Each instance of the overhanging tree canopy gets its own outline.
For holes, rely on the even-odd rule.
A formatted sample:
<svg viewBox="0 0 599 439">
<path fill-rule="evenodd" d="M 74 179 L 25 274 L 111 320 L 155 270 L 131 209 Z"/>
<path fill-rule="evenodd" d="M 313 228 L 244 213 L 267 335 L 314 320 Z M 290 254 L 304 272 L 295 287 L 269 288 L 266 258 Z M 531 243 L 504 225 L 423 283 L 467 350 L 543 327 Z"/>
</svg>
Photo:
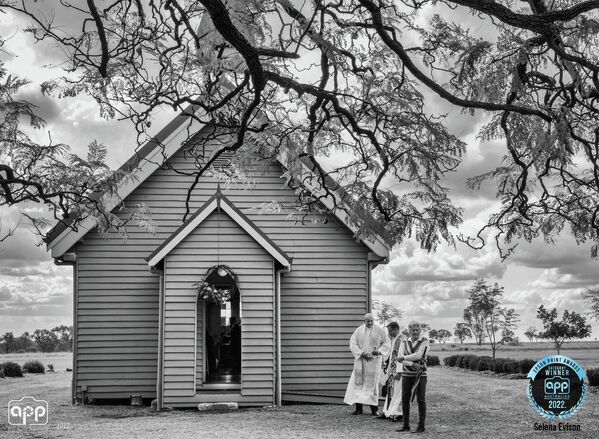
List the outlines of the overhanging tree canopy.
<svg viewBox="0 0 599 439">
<path fill-rule="evenodd" d="M 427 114 L 426 100 L 434 95 L 465 110 L 486 112 L 487 122 L 478 135 L 483 139 L 505 139 L 506 153 L 502 165 L 468 181 L 473 188 L 490 179 L 496 182 L 501 209 L 489 218 L 488 227 L 497 231 L 497 244 L 541 235 L 550 240 L 566 226 L 579 242 L 591 239 L 595 257 L 599 238 L 599 130 L 597 100 L 599 96 L 598 1 L 544 0 L 446 0 L 398 1 L 352 0 L 299 2 L 290 0 L 244 1 L 236 0 L 162 1 L 124 0 L 50 3 L 71 12 L 80 27 L 67 34 L 30 3 L 0 0 L 0 9 L 22 12 L 33 20 L 32 34 L 39 40 L 52 39 L 66 52 L 68 76 L 43 85 L 43 92 L 66 96 L 88 93 L 98 101 L 105 117 L 130 117 L 143 141 L 154 110 L 167 105 L 179 110 L 187 108 L 190 116 L 220 128 L 214 136 L 229 139 L 218 154 L 207 161 L 196 149 L 196 181 L 222 153 L 234 150 L 239 164 L 248 152 L 267 158 L 282 152 L 300 160 L 308 160 L 324 186 L 328 176 L 340 181 L 350 203 L 366 207 L 387 226 L 396 243 L 412 233 L 425 249 L 433 249 L 441 239 L 452 241 L 451 228 L 460 224 L 462 211 L 451 203 L 441 179 L 459 165 L 466 145 L 446 129 L 442 119 Z M 474 16 L 487 32 L 483 34 L 446 18 L 459 13 Z M 20 185 L 7 174 L 2 177 L 3 203 L 11 203 L 9 195 Z M 348 159 L 333 167 L 323 165 L 321 158 L 338 150 Z M 302 191 L 294 167 L 290 166 L 290 184 Z M 301 198 L 305 205 L 316 204 L 319 199 L 303 193 Z M 477 247 L 483 235 L 479 233 L 478 239 L 461 238 Z M 66 216 L 72 205 L 55 204 Z"/>
</svg>

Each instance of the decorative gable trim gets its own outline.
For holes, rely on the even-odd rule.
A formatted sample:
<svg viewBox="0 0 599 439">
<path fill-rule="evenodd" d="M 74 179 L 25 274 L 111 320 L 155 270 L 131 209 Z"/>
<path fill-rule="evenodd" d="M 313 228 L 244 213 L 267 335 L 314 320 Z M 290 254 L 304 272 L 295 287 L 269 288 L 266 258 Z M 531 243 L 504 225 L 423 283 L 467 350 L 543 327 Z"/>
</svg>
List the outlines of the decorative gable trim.
<svg viewBox="0 0 599 439">
<path fill-rule="evenodd" d="M 149 267 L 154 267 L 184 239 L 194 230 L 212 213 L 216 210 L 224 212 L 244 230 L 274 258 L 278 262 L 284 267 L 290 269 L 292 259 L 283 251 L 228 199 L 222 193 L 219 186 L 216 193 L 201 207 L 181 226 L 154 251 L 147 259 Z"/>
</svg>

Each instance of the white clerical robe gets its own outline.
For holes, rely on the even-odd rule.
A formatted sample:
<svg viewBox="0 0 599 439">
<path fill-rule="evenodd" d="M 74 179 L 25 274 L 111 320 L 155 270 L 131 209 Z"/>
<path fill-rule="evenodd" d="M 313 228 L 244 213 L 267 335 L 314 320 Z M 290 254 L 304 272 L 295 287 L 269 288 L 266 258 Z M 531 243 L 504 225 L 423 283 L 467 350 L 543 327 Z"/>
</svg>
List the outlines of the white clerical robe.
<svg viewBox="0 0 599 439">
<path fill-rule="evenodd" d="M 402 398 L 401 377 L 397 380 L 395 376 L 402 371 L 402 364 L 396 361 L 397 357 L 402 351 L 402 342 L 401 337 L 400 335 L 390 340 L 391 352 L 389 356 L 389 363 L 387 369 L 387 379 L 391 378 L 393 379 L 393 383 L 392 387 L 387 389 L 387 394 L 382 413 L 387 417 L 394 417 L 402 415 L 402 407 L 401 402 Z M 392 378 L 391 374 L 393 370 L 395 373 Z M 395 368 L 392 367 L 393 362 L 395 362 Z"/>
<path fill-rule="evenodd" d="M 390 350 L 390 343 L 387 335 L 383 329 L 376 325 L 369 329 L 363 324 L 355 330 L 350 339 L 350 349 L 354 357 L 354 367 L 347 388 L 344 400 L 345 403 L 351 405 L 357 403 L 372 405 L 378 405 L 379 391 L 379 381 L 382 373 L 382 358 L 389 354 Z M 373 357 L 371 361 L 361 358 L 362 352 L 371 353 L 375 350 L 379 351 L 381 355 Z"/>
</svg>

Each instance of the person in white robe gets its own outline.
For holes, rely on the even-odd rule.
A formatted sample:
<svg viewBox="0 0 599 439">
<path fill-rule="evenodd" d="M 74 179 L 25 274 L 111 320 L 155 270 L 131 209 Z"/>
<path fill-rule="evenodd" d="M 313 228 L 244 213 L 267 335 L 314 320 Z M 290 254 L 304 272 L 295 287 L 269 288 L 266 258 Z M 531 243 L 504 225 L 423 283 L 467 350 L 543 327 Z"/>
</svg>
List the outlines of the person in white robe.
<svg viewBox="0 0 599 439">
<path fill-rule="evenodd" d="M 349 346 L 354 358 L 354 367 L 346 391 L 344 402 L 349 405 L 356 405 L 355 411 L 351 414 L 356 415 L 362 413 L 363 404 L 370 405 L 372 414 L 378 416 L 379 381 L 382 373 L 382 358 L 390 353 L 390 342 L 384 329 L 374 324 L 374 317 L 370 312 L 364 315 L 364 324 L 357 328 L 351 336 Z"/>
<path fill-rule="evenodd" d="M 397 358 L 399 354 L 402 340 L 400 333 L 400 328 L 398 322 L 390 322 L 387 326 L 388 335 L 390 342 L 391 352 L 385 361 L 388 359 L 385 376 L 386 396 L 381 415 L 378 417 L 381 419 L 390 419 L 395 422 L 402 421 L 402 396 L 401 377 L 402 363 L 397 363 Z"/>
</svg>

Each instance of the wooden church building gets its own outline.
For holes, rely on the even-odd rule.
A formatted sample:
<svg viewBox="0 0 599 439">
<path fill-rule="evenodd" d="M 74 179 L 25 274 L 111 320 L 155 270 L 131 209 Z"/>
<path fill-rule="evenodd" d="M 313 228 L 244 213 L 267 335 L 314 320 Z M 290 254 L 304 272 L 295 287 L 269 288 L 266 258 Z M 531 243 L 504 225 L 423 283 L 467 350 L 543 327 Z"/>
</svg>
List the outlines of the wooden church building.
<svg viewBox="0 0 599 439">
<path fill-rule="evenodd" d="M 358 239 L 345 211 L 334 209 L 330 197 L 321 201 L 328 209 L 327 221 L 299 221 L 288 210 L 260 208 L 274 201 L 288 206 L 297 205 L 297 194 L 284 184 L 284 164 L 279 161 L 250 174 L 252 185 L 224 184 L 213 175 L 202 176 L 190 199 L 191 212 L 184 223 L 185 200 L 194 176 L 175 172 L 171 169 L 194 171 L 194 163 L 186 158 L 188 119 L 179 115 L 122 167 L 133 170 L 117 189 L 126 206 L 146 205 L 157 228 L 155 232 L 130 226 L 126 240 L 118 233 L 100 234 L 95 219 L 88 218 L 74 230 L 59 224 L 50 232 L 46 244 L 57 264 L 69 264 L 74 266 L 74 346 L 72 400 L 129 398 L 133 394 L 157 400 L 158 407 L 194 407 L 200 403 L 235 402 L 242 406 L 269 406 L 285 401 L 340 402 L 354 363 L 348 347 L 350 336 L 370 306 L 371 272 L 375 265 L 388 262 L 390 247 L 383 231 L 366 213 L 360 213 L 378 232 L 368 239 Z M 117 208 L 118 201 L 104 200 L 117 216 L 126 218 Z M 209 128 L 195 125 L 195 140 Z M 322 187 L 306 187 L 315 195 L 322 195 Z M 301 172 L 312 173 L 307 165 Z M 302 184 L 311 185 L 309 177 Z"/>
</svg>

